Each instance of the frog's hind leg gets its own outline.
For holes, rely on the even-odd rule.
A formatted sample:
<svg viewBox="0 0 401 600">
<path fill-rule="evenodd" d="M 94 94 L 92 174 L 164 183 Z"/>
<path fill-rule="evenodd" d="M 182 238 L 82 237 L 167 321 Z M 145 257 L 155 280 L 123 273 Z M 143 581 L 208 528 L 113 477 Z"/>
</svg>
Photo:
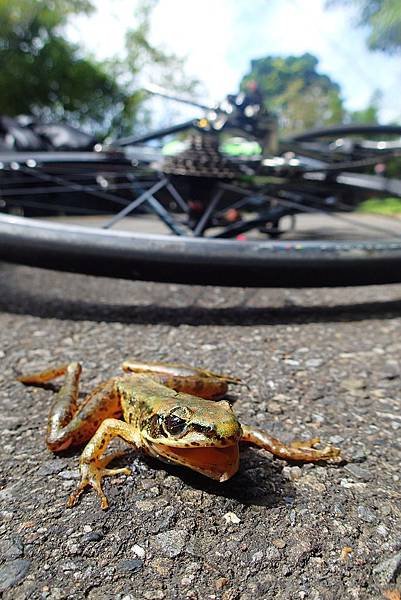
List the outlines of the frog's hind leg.
<svg viewBox="0 0 401 600">
<path fill-rule="evenodd" d="M 32 373 L 25 375 L 20 376 L 16 379 L 25 385 L 36 386 L 40 386 L 47 383 L 52 380 L 62 376 L 66 374 L 68 368 L 68 364 L 58 365 L 59 366 L 52 367 L 44 371 Z"/>
<path fill-rule="evenodd" d="M 322 449 L 316 449 L 313 446 L 320 442 L 318 438 L 302 441 L 296 441 L 287 445 L 262 430 L 244 425 L 242 427 L 243 433 L 240 439 L 241 442 L 246 442 L 267 450 L 275 456 L 283 459 L 290 460 L 308 462 L 314 462 L 322 460 L 329 460 L 337 462 L 341 460 L 340 455 L 340 451 L 337 447 L 327 446 Z"/>
<path fill-rule="evenodd" d="M 137 447 L 141 444 L 137 433 L 133 427 L 122 421 L 115 419 L 107 418 L 100 426 L 85 448 L 80 459 L 81 480 L 75 492 L 70 495 L 68 502 L 69 507 L 74 506 L 87 486 L 91 486 L 96 491 L 100 498 L 102 509 L 108 509 L 108 501 L 102 489 L 102 481 L 103 477 L 119 474 L 124 474 L 129 475 L 132 471 L 128 468 L 106 469 L 106 465 L 118 455 L 115 454 L 103 456 L 105 450 L 113 438 L 118 437 Z"/>
<path fill-rule="evenodd" d="M 113 380 L 108 381 L 98 386 L 89 394 L 83 400 L 78 408 L 79 383 L 81 371 L 81 364 L 74 362 L 69 364 L 53 368 L 43 372 L 20 377 L 19 380 L 26 385 L 40 385 L 64 374 L 65 376 L 64 383 L 55 397 L 49 412 L 46 440 L 49 449 L 55 452 L 60 452 L 71 446 L 81 445 L 91 438 L 103 420 L 108 417 L 117 417 L 121 415 L 120 400 L 114 389 Z"/>
<path fill-rule="evenodd" d="M 227 375 L 221 375 L 202 369 L 185 365 L 170 363 L 154 363 L 156 362 L 143 363 L 129 359 L 124 362 L 122 367 L 125 372 L 141 373 L 166 386 L 177 391 L 210 400 L 218 400 L 224 397 L 227 393 L 229 384 L 237 384 L 242 383 L 240 379 Z"/>
</svg>

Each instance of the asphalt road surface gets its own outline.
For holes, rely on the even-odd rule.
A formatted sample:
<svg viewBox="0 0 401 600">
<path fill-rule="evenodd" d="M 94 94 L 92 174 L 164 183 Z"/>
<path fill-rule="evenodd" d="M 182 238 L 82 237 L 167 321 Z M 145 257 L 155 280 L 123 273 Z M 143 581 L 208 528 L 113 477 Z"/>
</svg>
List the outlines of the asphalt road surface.
<svg viewBox="0 0 401 600">
<path fill-rule="evenodd" d="M 155 599 L 288 600 L 399 599 L 401 587 L 401 410 L 400 365 L 401 335 L 401 286 L 306 290 L 262 290 L 153 284 L 101 279 L 4 265 L 0 267 L 0 335 L 1 471 L 0 588 L 5 600 L 51 599 L 151 600 Z M 83 362 L 83 391 L 118 371 L 120 362 L 127 357 L 184 362 L 241 376 L 250 386 L 233 390 L 230 397 L 242 422 L 260 426 L 285 440 L 315 436 L 342 448 L 344 462 L 339 465 L 288 464 L 261 450 L 244 449 L 239 473 L 222 485 L 187 470 L 144 459 L 131 449 L 118 463 L 131 466 L 133 475 L 110 478 L 104 484 L 111 508 L 103 513 L 94 492 L 85 494 L 77 508 L 66 509 L 66 499 L 77 483 L 79 451 L 55 457 L 44 445 L 44 431 L 52 390 L 24 387 L 14 379 L 18 374 L 73 360 Z"/>
</svg>

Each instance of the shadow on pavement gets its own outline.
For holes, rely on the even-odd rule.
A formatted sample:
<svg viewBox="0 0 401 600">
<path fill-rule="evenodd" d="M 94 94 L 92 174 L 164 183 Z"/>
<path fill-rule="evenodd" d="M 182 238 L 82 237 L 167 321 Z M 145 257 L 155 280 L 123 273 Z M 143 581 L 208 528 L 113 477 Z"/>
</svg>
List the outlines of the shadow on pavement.
<svg viewBox="0 0 401 600">
<path fill-rule="evenodd" d="M 348 304 L 301 306 L 303 305 L 291 305 L 279 307 L 249 307 L 245 306 L 223 307 L 180 306 L 174 307 L 151 303 L 147 305 L 122 305 L 71 300 L 50 297 L 45 294 L 33 294 L 19 290 L 9 289 L 3 284 L 0 297 L 0 311 L 15 314 L 75 321 L 86 320 L 98 322 L 117 322 L 131 324 L 154 324 L 179 325 L 184 324 L 193 326 L 210 325 L 228 326 L 235 325 L 277 325 L 350 321 L 359 321 L 373 319 L 391 319 L 401 316 L 401 299 L 384 301 L 374 301 Z"/>
</svg>

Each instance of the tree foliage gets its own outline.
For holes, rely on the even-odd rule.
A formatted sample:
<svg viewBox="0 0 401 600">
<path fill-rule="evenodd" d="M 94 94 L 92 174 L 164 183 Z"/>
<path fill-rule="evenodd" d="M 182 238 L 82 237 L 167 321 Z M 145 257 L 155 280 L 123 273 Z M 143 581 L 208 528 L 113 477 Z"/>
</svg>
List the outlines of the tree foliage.
<svg viewBox="0 0 401 600">
<path fill-rule="evenodd" d="M 251 61 L 251 68 L 249 73 L 242 79 L 241 88 L 245 88 L 248 82 L 253 80 L 257 82 L 259 88 L 265 99 L 266 109 L 275 111 L 279 118 L 281 131 L 284 135 L 291 134 L 316 126 L 327 125 L 343 121 L 345 114 L 339 86 L 326 75 L 317 72 L 318 59 L 311 54 L 307 53 L 300 56 L 276 57 L 271 56 Z"/>
<path fill-rule="evenodd" d="M 183 73 L 183 65 L 178 58 L 160 50 L 149 42 L 149 17 L 157 0 L 138 0 L 134 7 L 133 16 L 134 27 L 126 33 L 126 53 L 122 59 L 111 58 L 102 62 L 96 60 L 78 46 L 65 39 L 64 29 L 71 17 L 81 14 L 91 15 L 95 9 L 91 0 L 11 0 L 0 0 L 0 113 L 9 115 L 30 114 L 45 120 L 67 120 L 72 124 L 85 126 L 93 133 L 118 135 L 132 132 L 144 97 L 138 79 L 138 73 L 157 71 L 160 82 L 167 79 L 172 86 L 180 87 L 173 73 Z"/>
<path fill-rule="evenodd" d="M 373 50 L 378 50 L 390 53 L 401 52 L 401 4 L 400 0 L 327 0 L 327 6 L 331 6 L 341 4 L 351 6 L 357 10 L 358 16 L 359 24 L 368 28 L 369 32 L 368 41 L 368 46 Z"/>
<path fill-rule="evenodd" d="M 7 0 L 0 0 L 0 87 L 2 91 L 0 98 L 0 113 L 11 115 L 24 114 L 32 114 L 40 118 L 55 119 L 66 118 L 73 123 L 86 123 L 95 128 L 103 128 L 110 117 L 110 110 L 119 110 L 126 100 L 124 92 L 102 64 L 88 57 L 83 56 L 78 47 L 63 38 L 63 27 L 71 15 L 79 13 L 90 13 L 94 8 L 88 0 L 15 0 L 11 3 Z"/>
</svg>

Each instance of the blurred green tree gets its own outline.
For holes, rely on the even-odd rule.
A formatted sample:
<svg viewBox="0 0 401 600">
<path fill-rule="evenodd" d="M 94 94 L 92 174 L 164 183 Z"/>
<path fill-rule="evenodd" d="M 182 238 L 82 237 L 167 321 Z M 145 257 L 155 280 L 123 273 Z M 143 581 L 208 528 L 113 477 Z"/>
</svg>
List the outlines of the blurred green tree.
<svg viewBox="0 0 401 600">
<path fill-rule="evenodd" d="M 28 114 L 47 119 L 67 119 L 73 124 L 86 124 L 93 130 L 107 130 L 112 117 L 109 112 L 118 112 L 127 101 L 126 94 L 108 72 L 103 64 L 83 55 L 78 47 L 63 38 L 63 27 L 71 16 L 80 13 L 88 14 L 94 10 L 90 0 L 12 0 L 0 0 L 0 87 L 2 91 L 0 98 L 0 113 L 11 115 Z"/>
<path fill-rule="evenodd" d="M 378 50 L 390 53 L 401 52 L 401 4 L 400 0 L 327 0 L 326 4 L 328 7 L 340 4 L 347 5 L 354 7 L 357 11 L 359 24 L 368 28 L 369 32 L 368 40 L 368 46 L 373 50 Z"/>
<path fill-rule="evenodd" d="M 85 126 L 91 133 L 99 135 L 131 133 L 137 121 L 144 95 L 137 80 L 137 74 L 146 69 L 151 73 L 155 68 L 159 74 L 159 81 L 168 80 L 172 89 L 190 89 L 193 82 L 182 79 L 182 87 L 173 73 L 183 73 L 183 64 L 177 57 L 167 54 L 153 46 L 149 41 L 149 17 L 157 0 L 139 0 L 134 4 L 133 17 L 135 26 L 126 33 L 126 55 L 122 58 L 100 62 L 76 45 L 65 39 L 64 29 L 71 17 L 81 14 L 89 15 L 96 10 L 91 0 L 11 0 L 0 0 L 0 113 L 9 115 L 30 114 L 47 121 L 64 119 L 77 126 Z"/>
<path fill-rule="evenodd" d="M 269 56 L 251 61 L 250 72 L 243 77 L 240 88 L 245 90 L 250 81 L 256 81 L 265 101 L 266 108 L 273 111 L 278 115 L 281 134 L 286 135 L 293 134 L 315 126 L 328 125 L 344 121 L 345 113 L 339 85 L 331 80 L 328 76 L 317 72 L 318 59 L 311 54 L 307 53 L 300 56 L 277 57 Z"/>
</svg>

